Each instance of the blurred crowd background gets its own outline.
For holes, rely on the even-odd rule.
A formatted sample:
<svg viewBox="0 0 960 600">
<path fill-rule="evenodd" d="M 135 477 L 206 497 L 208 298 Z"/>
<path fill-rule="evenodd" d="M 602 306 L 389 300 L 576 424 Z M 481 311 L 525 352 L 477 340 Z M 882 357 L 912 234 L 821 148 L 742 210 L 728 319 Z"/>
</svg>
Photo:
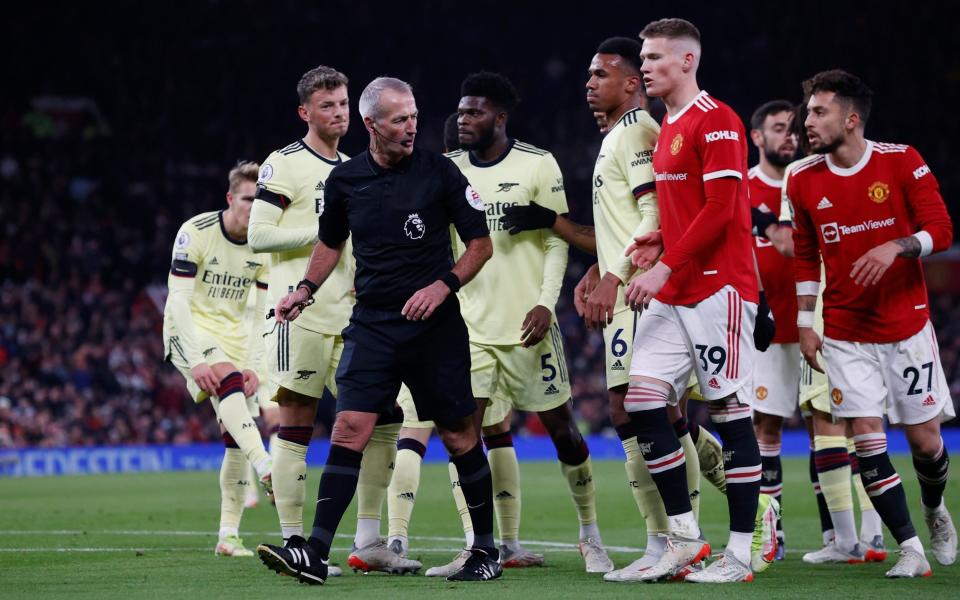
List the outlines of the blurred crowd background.
<svg viewBox="0 0 960 600">
<path fill-rule="evenodd" d="M 9 16 L 4 89 L 0 105 L 0 447 L 200 442 L 220 439 L 210 406 L 191 403 L 179 375 L 163 361 L 160 332 L 171 243 L 182 220 L 223 205 L 227 170 L 239 159 L 263 160 L 269 152 L 301 137 L 305 128 L 296 115 L 295 84 L 305 70 L 324 63 L 347 73 L 353 100 L 372 77 L 388 73 L 413 83 L 421 113 L 419 145 L 439 151 L 442 120 L 456 108 L 461 78 L 478 69 L 498 70 L 512 78 L 524 99 L 507 127 L 511 135 L 553 152 L 564 172 L 573 219 L 590 224 L 589 182 L 601 138 L 583 99 L 586 69 L 599 41 L 611 35 L 634 36 L 649 19 L 680 15 L 700 26 L 704 43 L 700 85 L 733 106 L 746 121 L 757 105 L 777 97 L 800 102 L 800 81 L 825 68 L 842 67 L 860 75 L 877 93 L 868 138 L 916 145 L 939 180 L 953 219 L 959 218 L 960 171 L 955 168 L 960 121 L 951 115 L 960 98 L 960 46 L 938 3 L 893 4 L 867 13 L 860 6 L 829 3 L 671 4 L 668 10 L 619 1 L 562 10 L 547 3 L 430 1 L 391 7 L 355 1 L 257 3 L 206 1 L 147 4 L 32 4 Z M 573 250 L 557 315 L 565 336 L 576 413 L 585 432 L 608 433 L 601 335 L 586 330 L 572 308 L 571 291 L 591 259 Z M 956 398 L 960 396 L 960 256 L 955 250 L 926 263 L 942 361 Z M 340 148 L 349 155 L 360 152 L 367 142 L 353 104 L 352 127 Z M 536 421 L 519 414 L 515 423 L 520 432 L 540 433 Z"/>
</svg>

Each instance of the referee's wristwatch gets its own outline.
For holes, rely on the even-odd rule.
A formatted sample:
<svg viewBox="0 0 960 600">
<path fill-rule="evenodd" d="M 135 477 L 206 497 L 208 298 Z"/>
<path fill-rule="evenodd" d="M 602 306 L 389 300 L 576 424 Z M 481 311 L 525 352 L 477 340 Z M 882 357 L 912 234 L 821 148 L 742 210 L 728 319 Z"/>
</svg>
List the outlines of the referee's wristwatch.
<svg viewBox="0 0 960 600">
<path fill-rule="evenodd" d="M 302 287 L 308 289 L 308 298 L 312 298 L 313 296 L 319 288 L 319 286 L 308 279 L 304 278 L 297 285 L 295 289 L 298 289 Z"/>
<path fill-rule="evenodd" d="M 459 278 L 451 271 L 444 274 L 440 279 L 450 290 L 453 293 L 457 293 L 461 287 L 461 283 Z"/>
</svg>

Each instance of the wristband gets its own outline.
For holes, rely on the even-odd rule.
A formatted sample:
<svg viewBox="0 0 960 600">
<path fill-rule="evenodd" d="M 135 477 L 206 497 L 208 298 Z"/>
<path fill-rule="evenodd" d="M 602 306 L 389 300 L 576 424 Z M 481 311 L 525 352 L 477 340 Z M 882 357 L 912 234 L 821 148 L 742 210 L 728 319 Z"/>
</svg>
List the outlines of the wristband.
<svg viewBox="0 0 960 600">
<path fill-rule="evenodd" d="M 451 272 L 446 272 L 440 279 L 453 293 L 457 293 L 461 287 L 461 283 L 459 279 L 455 274 Z"/>
<path fill-rule="evenodd" d="M 815 316 L 815 311 L 808 311 L 802 310 L 798 311 L 797 322 L 797 327 L 813 328 L 814 324 Z"/>
<path fill-rule="evenodd" d="M 304 278 L 297 284 L 296 289 L 298 289 L 301 287 L 305 287 L 308 291 L 310 298 L 314 295 L 319 288 L 319 286 L 308 279 Z"/>
</svg>

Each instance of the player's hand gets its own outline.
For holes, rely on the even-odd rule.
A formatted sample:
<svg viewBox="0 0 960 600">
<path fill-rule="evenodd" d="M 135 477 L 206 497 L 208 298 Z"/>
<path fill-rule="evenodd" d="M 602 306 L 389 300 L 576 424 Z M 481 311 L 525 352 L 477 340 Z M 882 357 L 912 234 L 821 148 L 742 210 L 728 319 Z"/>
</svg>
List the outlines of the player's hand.
<svg viewBox="0 0 960 600">
<path fill-rule="evenodd" d="M 528 347 L 534 346 L 543 340 L 550 326 L 552 319 L 552 314 L 550 310 L 543 306 L 537 305 L 526 314 L 524 321 L 521 327 L 522 331 L 521 337 L 522 347 Z"/>
<path fill-rule="evenodd" d="M 647 271 L 637 277 L 627 286 L 626 295 L 626 300 L 635 311 L 641 306 L 647 308 L 650 302 L 660 291 L 666 283 L 671 273 L 671 269 L 662 262 L 658 262 Z"/>
<path fill-rule="evenodd" d="M 211 367 L 206 363 L 201 363 L 191 369 L 191 373 L 194 380 L 198 387 L 212 396 L 216 395 L 219 384 L 219 380 L 214 373 Z"/>
<path fill-rule="evenodd" d="M 594 111 L 593 114 L 600 132 L 606 134 L 609 130 L 609 125 L 607 115 L 604 111 Z"/>
<path fill-rule="evenodd" d="M 576 286 L 574 292 L 574 305 L 577 313 L 581 318 L 585 318 L 586 312 L 586 301 L 597 285 L 600 281 L 599 266 L 595 263 L 586 272 Z"/>
<path fill-rule="evenodd" d="M 524 231 L 540 229 L 550 229 L 556 221 L 557 213 L 549 208 L 543 207 L 532 201 L 528 206 L 508 206 L 503 209 L 503 215 L 500 219 L 501 226 L 513 236 Z"/>
<path fill-rule="evenodd" d="M 817 352 L 822 350 L 822 341 L 820 337 L 813 328 L 805 327 L 799 327 L 799 341 L 801 353 L 804 358 L 812 369 L 824 374 L 824 371 L 819 364 L 817 358 Z"/>
<path fill-rule="evenodd" d="M 302 312 L 306 307 L 311 299 L 309 295 L 309 291 L 304 287 L 299 287 L 285 296 L 278 302 L 275 311 L 277 322 L 282 323 L 295 320 Z"/>
<path fill-rule="evenodd" d="M 765 294 L 762 290 L 759 294 L 759 300 L 755 323 L 753 336 L 756 349 L 761 352 L 767 351 L 776 333 L 776 328 L 772 313 L 766 298 Z"/>
<path fill-rule="evenodd" d="M 619 278 L 610 273 L 606 273 L 601 279 L 586 301 L 585 320 L 588 328 L 603 328 L 612 322 L 619 289 L 622 283 Z"/>
<path fill-rule="evenodd" d="M 763 211 L 757 208 L 752 208 L 751 211 L 752 235 L 766 237 L 766 233 L 769 227 L 777 223 L 779 219 L 778 216 L 768 211 Z"/>
<path fill-rule="evenodd" d="M 443 281 L 438 280 L 414 293 L 405 304 L 401 312 L 408 320 L 414 321 L 425 320 L 430 317 L 433 313 L 443 302 L 450 293 L 450 289 Z"/>
<path fill-rule="evenodd" d="M 646 270 L 650 268 L 659 258 L 663 251 L 662 232 L 657 230 L 634 238 L 634 240 L 627 248 L 624 255 L 630 257 L 633 265 L 640 269 Z"/>
<path fill-rule="evenodd" d="M 887 242 L 871 249 L 854 262 L 850 276 L 856 284 L 866 287 L 878 283 L 884 274 L 894 261 L 902 249 L 899 245 L 893 242 Z"/>
<path fill-rule="evenodd" d="M 243 387 L 245 396 L 248 397 L 253 396 L 257 391 L 259 384 L 259 379 L 257 375 L 253 370 L 245 369 L 242 373 L 244 385 Z"/>
</svg>

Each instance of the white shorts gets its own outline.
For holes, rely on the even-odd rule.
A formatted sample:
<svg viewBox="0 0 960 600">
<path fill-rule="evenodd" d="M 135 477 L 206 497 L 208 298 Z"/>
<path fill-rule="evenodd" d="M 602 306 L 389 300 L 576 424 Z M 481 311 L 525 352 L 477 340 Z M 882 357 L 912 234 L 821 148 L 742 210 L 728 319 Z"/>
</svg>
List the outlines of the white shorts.
<svg viewBox="0 0 960 600">
<path fill-rule="evenodd" d="M 903 341 L 892 343 L 861 343 L 835 340 L 824 336 L 822 352 L 825 359 L 833 415 L 842 418 L 865 417 L 883 417 L 885 409 L 891 423 L 910 425 L 923 423 L 937 417 L 946 420 L 955 416 L 951 395 L 940 361 L 936 337 L 932 324 L 928 321 L 918 333 Z"/>
<path fill-rule="evenodd" d="M 789 418 L 796 412 L 798 404 L 799 387 L 802 357 L 798 343 L 781 344 L 782 343 L 771 344 L 765 352 L 757 351 L 754 355 L 753 396 L 753 410 L 761 413 Z"/>
<path fill-rule="evenodd" d="M 671 403 L 675 404 L 688 386 L 689 376 L 692 370 L 696 375 L 701 393 L 706 401 L 719 400 L 734 394 L 740 404 L 750 406 L 752 398 L 753 355 L 755 350 L 753 334 L 757 305 L 743 300 L 733 286 L 727 285 L 693 306 L 673 306 L 654 300 L 638 319 L 630 375 L 654 378 L 668 383 L 673 386 L 675 394 L 671 395 Z"/>
</svg>

